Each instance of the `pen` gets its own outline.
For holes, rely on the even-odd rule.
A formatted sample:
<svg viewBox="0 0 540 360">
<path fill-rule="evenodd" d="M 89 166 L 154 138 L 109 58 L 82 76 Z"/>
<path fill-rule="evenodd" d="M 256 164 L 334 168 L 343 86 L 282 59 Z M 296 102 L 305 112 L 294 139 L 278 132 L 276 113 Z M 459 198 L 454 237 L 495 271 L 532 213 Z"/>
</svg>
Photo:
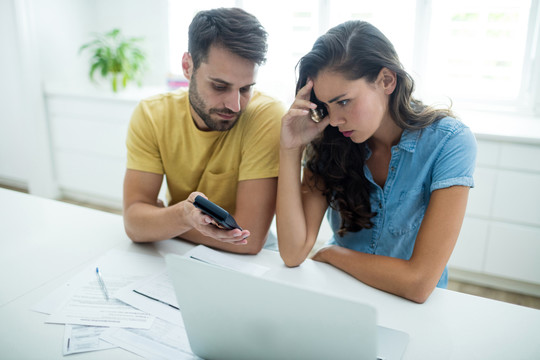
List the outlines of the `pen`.
<svg viewBox="0 0 540 360">
<path fill-rule="evenodd" d="M 109 297 L 107 289 L 103 280 L 101 276 L 101 274 L 98 267 L 96 267 L 96 274 L 98 281 L 106 300 L 108 301 L 109 299 Z"/>
<path fill-rule="evenodd" d="M 179 308 L 178 307 L 161 300 L 150 296 L 146 294 L 140 292 L 134 289 L 133 288 L 133 292 L 134 292 L 147 298 L 161 303 L 169 306 L 175 309 L 179 310 Z"/>
</svg>

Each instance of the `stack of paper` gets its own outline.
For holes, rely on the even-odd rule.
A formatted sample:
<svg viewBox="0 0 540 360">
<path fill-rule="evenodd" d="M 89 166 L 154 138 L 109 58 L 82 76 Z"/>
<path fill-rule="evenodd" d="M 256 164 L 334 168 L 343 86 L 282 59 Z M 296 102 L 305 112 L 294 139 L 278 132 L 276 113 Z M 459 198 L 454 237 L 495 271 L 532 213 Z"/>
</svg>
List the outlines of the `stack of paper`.
<svg viewBox="0 0 540 360">
<path fill-rule="evenodd" d="M 166 272 L 164 258 L 123 251 L 112 250 L 100 259 L 92 266 L 80 273 L 69 282 L 35 306 L 33 310 L 49 314 L 46 323 L 66 324 L 63 345 L 63 355 L 81 352 L 102 350 L 119 347 L 149 359 L 198 359 L 191 350 L 172 284 Z M 201 246 L 197 246 L 185 255 L 207 262 L 239 271 L 262 275 L 268 268 L 235 259 L 230 255 Z M 108 300 L 98 282 L 95 272 L 97 265 L 102 273 L 102 278 L 109 295 Z"/>
</svg>

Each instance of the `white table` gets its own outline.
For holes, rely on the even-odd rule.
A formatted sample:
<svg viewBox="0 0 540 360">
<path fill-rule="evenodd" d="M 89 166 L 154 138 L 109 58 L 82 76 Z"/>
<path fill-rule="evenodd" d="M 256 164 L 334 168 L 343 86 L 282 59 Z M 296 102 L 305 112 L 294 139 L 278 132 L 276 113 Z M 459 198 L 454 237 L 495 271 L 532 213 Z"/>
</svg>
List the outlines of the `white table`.
<svg viewBox="0 0 540 360">
<path fill-rule="evenodd" d="M 172 252 L 182 254 L 194 246 L 188 243 L 176 240 L 168 240 L 153 244 L 134 244 L 125 235 L 121 216 L 0 189 L 0 237 L 3 249 L 0 253 L 0 357 L 7 359 L 62 359 L 63 326 L 43 323 L 46 315 L 31 311 L 31 307 L 96 259 L 112 248 L 154 255 Z M 338 295 L 361 299 L 377 309 L 379 325 L 402 330 L 410 334 L 410 342 L 403 359 L 540 359 L 540 311 L 437 288 L 425 304 L 420 305 L 366 286 L 342 272 L 326 264 L 309 261 L 294 269 L 285 268 L 277 252 L 264 250 L 256 256 L 234 255 L 271 268 L 264 276 L 305 287 L 314 288 Z M 69 359 L 141 359 L 135 355 L 121 349 L 113 349 L 99 352 L 70 355 Z"/>
</svg>

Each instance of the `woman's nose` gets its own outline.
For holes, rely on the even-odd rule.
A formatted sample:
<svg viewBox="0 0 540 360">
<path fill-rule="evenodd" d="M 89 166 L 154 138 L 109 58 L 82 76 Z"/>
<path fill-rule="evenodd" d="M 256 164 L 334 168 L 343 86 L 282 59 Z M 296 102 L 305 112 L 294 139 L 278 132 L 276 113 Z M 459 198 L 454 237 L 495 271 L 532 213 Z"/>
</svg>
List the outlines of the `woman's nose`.
<svg viewBox="0 0 540 360">
<path fill-rule="evenodd" d="M 330 119 L 330 125 L 336 127 L 346 122 L 344 117 L 340 116 L 336 114 L 328 114 L 328 115 Z"/>
</svg>

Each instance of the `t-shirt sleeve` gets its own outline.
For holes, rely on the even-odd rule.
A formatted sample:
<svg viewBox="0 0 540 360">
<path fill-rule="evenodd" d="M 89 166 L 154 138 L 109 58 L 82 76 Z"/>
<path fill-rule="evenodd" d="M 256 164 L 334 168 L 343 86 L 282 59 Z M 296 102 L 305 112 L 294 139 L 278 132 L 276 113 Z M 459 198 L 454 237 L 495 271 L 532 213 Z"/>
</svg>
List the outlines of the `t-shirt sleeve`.
<svg viewBox="0 0 540 360">
<path fill-rule="evenodd" d="M 250 130 L 246 133 L 245 144 L 242 150 L 242 158 L 239 173 L 239 181 L 253 179 L 277 177 L 279 169 L 279 147 L 281 119 L 285 112 L 283 104 L 275 100 L 271 100 L 257 106 L 249 120 L 253 122 L 254 126 L 250 126 Z"/>
<path fill-rule="evenodd" d="M 457 185 L 474 187 L 474 183 L 473 176 L 476 163 L 477 145 L 476 139 L 470 129 L 464 126 L 461 129 L 447 137 L 446 142 L 442 147 L 434 166 L 433 177 L 431 188 L 432 191 Z"/>
<path fill-rule="evenodd" d="M 160 155 L 157 137 L 156 130 L 149 112 L 144 101 L 136 106 L 132 115 L 128 130 L 126 142 L 127 150 L 127 168 L 130 169 L 144 171 L 159 174 L 164 174 L 163 164 Z"/>
</svg>

